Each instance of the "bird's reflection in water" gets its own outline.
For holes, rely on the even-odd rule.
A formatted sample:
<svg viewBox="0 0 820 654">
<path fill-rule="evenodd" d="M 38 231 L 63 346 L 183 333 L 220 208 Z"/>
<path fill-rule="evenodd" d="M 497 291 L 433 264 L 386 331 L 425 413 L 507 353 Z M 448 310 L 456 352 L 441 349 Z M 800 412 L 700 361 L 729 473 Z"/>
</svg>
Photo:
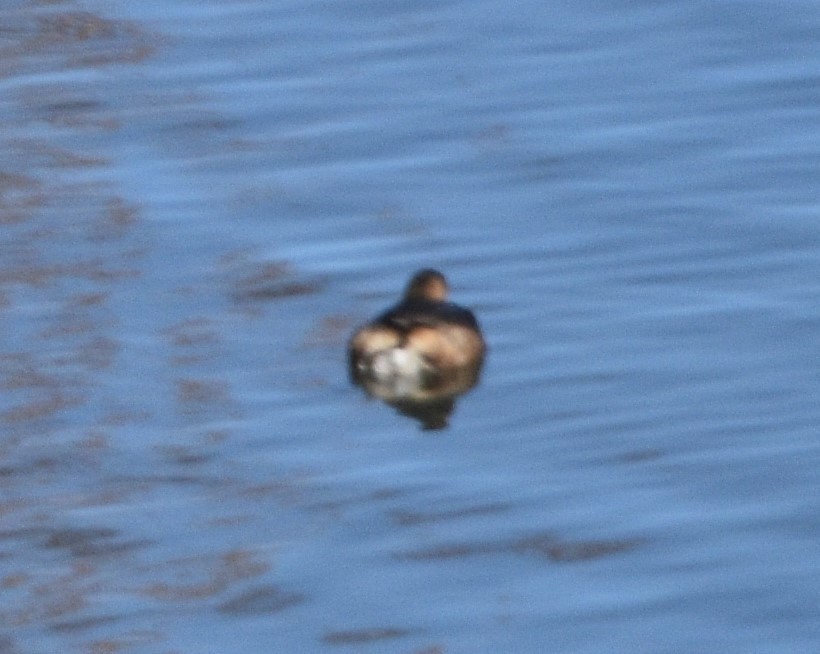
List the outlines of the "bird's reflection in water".
<svg viewBox="0 0 820 654">
<path fill-rule="evenodd" d="M 479 326 L 472 312 L 447 300 L 448 288 L 445 278 L 439 272 L 427 269 L 415 274 L 408 285 L 402 301 L 357 331 L 350 340 L 348 351 L 349 370 L 352 381 L 365 389 L 371 396 L 378 397 L 394 407 L 401 413 L 418 419 L 426 430 L 446 428 L 448 418 L 455 406 L 455 399 L 478 383 L 486 348 Z"/>
</svg>

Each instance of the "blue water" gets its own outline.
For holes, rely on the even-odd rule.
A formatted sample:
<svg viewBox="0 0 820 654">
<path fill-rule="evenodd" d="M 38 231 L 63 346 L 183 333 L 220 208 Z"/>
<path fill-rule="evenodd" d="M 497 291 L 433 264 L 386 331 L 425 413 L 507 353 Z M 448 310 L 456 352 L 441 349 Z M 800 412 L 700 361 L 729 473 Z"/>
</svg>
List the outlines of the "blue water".
<svg viewBox="0 0 820 654">
<path fill-rule="evenodd" d="M 820 228 L 816 186 L 820 163 L 820 4 L 805 2 L 679 3 L 397 2 L 13 2 L 0 9 L 0 390 L 0 653 L 141 652 L 630 653 L 811 653 L 820 650 L 820 402 Z M 428 265 L 446 272 L 456 300 L 477 313 L 491 349 L 479 386 L 459 400 L 447 430 L 431 433 L 348 384 L 344 348 L 351 330 L 394 302 L 412 272 Z"/>
</svg>

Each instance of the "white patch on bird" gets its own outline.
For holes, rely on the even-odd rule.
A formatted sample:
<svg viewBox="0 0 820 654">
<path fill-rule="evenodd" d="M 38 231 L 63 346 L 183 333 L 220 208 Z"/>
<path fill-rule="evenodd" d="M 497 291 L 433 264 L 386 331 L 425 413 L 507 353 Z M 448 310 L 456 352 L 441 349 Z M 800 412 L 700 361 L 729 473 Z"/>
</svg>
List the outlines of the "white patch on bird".
<svg viewBox="0 0 820 654">
<path fill-rule="evenodd" d="M 421 386 L 423 381 L 423 377 L 428 365 L 422 356 L 415 351 L 403 348 L 389 348 L 374 355 L 371 361 L 371 372 L 378 381 L 391 387 L 394 392 L 400 394 L 409 392 Z"/>
</svg>

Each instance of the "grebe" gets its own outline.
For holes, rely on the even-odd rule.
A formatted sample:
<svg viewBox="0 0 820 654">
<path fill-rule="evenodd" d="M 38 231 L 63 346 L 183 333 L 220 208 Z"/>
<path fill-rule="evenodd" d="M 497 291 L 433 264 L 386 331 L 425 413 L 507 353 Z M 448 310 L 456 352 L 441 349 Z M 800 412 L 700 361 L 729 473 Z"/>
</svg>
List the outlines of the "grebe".
<svg viewBox="0 0 820 654">
<path fill-rule="evenodd" d="M 400 302 L 354 333 L 349 342 L 348 355 L 351 378 L 371 393 L 389 401 L 407 400 L 424 402 L 458 394 L 475 385 L 486 351 L 486 346 L 475 316 L 467 309 L 448 301 L 448 286 L 445 277 L 437 270 L 425 269 L 416 273 L 410 281 Z"/>
</svg>

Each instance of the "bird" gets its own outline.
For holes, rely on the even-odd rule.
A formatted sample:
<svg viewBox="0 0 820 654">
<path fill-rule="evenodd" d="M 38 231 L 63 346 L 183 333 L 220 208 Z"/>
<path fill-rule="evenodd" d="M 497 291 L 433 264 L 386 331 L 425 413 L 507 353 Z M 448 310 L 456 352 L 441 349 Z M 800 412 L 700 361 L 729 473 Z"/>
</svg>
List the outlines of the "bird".
<svg viewBox="0 0 820 654">
<path fill-rule="evenodd" d="M 446 278 L 439 271 L 427 268 L 415 273 L 407 285 L 402 300 L 354 332 L 348 343 L 348 362 L 351 379 L 373 394 L 389 401 L 431 401 L 454 396 L 472 387 L 476 383 L 487 349 L 478 321 L 470 310 L 448 300 L 449 288 Z"/>
</svg>

